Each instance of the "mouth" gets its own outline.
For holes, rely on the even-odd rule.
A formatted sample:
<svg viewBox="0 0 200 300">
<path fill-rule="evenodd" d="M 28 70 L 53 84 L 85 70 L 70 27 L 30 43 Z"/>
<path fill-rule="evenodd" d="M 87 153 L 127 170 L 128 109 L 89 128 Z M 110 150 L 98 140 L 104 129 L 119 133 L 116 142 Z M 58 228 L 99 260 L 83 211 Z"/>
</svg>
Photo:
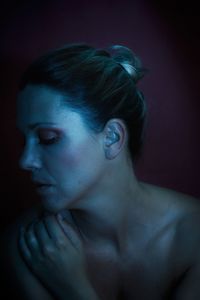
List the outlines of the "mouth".
<svg viewBox="0 0 200 300">
<path fill-rule="evenodd" d="M 39 194 L 43 194 L 52 192 L 53 186 L 52 184 L 36 183 L 36 190 Z"/>
</svg>

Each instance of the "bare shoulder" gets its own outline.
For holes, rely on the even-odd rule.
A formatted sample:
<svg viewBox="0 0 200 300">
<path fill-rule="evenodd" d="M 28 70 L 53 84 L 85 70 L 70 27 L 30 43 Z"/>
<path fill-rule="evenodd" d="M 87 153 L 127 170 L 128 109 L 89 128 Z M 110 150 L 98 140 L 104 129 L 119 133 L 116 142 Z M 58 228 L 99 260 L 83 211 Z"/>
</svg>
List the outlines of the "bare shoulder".
<svg viewBox="0 0 200 300">
<path fill-rule="evenodd" d="M 157 206 L 158 210 L 162 210 L 168 214 L 176 218 L 180 218 L 189 217 L 189 215 L 194 214 L 198 214 L 200 211 L 200 199 L 198 199 L 190 195 L 185 194 L 177 191 L 162 187 L 149 184 L 145 183 L 141 183 L 145 191 L 147 196 L 152 203 L 152 206 Z"/>
<path fill-rule="evenodd" d="M 41 284 L 28 268 L 22 259 L 19 252 L 18 245 L 18 239 L 19 231 L 21 226 L 27 226 L 30 222 L 39 217 L 40 217 L 41 211 L 39 207 L 33 207 L 25 212 L 8 227 L 1 235 L 1 257 L 3 268 L 3 276 L 5 276 L 8 286 L 13 289 L 16 293 L 20 295 L 20 299 L 25 299 L 29 300 L 36 299 L 41 299 L 48 300 L 52 299 L 47 291 Z M 9 275 L 12 274 L 12 277 Z"/>
<path fill-rule="evenodd" d="M 144 184 L 144 188 L 148 191 L 148 194 L 153 204 L 152 205 L 157 213 L 160 212 L 160 216 L 162 216 L 163 222 L 163 227 L 167 224 L 166 228 L 173 228 L 174 235 L 173 244 L 177 252 L 184 249 L 184 255 L 189 259 L 200 259 L 200 200 L 192 196 L 172 190 L 148 184 Z"/>
</svg>

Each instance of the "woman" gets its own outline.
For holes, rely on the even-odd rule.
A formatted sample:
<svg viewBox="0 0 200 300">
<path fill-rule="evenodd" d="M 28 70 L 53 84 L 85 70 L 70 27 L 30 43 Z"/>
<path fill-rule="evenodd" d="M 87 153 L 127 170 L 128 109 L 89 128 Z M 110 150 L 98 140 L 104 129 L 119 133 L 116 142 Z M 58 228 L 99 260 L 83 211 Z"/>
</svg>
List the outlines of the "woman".
<svg viewBox="0 0 200 300">
<path fill-rule="evenodd" d="M 25 299 L 93 299 L 138 299 L 172 299 L 183 300 L 200 299 L 200 289 L 198 280 L 200 273 L 200 262 L 199 245 L 200 239 L 199 202 L 190 196 L 141 182 L 134 175 L 134 161 L 140 152 L 143 140 L 146 108 L 143 96 L 136 86 L 138 81 L 145 73 L 138 58 L 128 48 L 121 46 L 114 46 L 107 50 L 97 49 L 84 44 L 72 44 L 50 52 L 40 58 L 29 67 L 22 78 L 18 100 L 18 126 L 25 137 L 25 145 L 20 162 L 21 167 L 29 172 L 41 199 L 41 208 L 35 208 L 26 214 L 10 230 L 6 235 L 10 264 L 14 279 Z"/>
</svg>

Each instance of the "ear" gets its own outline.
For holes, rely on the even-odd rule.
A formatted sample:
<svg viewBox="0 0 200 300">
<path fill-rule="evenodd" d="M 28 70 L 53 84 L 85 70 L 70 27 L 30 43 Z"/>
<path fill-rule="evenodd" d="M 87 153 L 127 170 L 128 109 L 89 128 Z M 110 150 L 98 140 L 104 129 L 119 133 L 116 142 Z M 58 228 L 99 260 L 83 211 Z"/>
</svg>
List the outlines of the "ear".
<svg viewBox="0 0 200 300">
<path fill-rule="evenodd" d="M 109 120 L 104 128 L 104 147 L 105 157 L 110 160 L 114 159 L 121 151 L 126 143 L 127 139 L 127 131 L 126 127 L 124 123 L 121 119 L 113 119 Z"/>
</svg>

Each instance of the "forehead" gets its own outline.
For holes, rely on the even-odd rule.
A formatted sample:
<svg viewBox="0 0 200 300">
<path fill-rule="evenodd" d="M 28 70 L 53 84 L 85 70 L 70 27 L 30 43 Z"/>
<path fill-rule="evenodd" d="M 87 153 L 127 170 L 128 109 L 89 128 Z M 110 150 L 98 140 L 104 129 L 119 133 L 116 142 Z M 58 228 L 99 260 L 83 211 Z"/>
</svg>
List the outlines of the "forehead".
<svg viewBox="0 0 200 300">
<path fill-rule="evenodd" d="M 45 86 L 39 86 L 29 85 L 22 90 L 19 94 L 17 100 L 17 126 L 22 129 L 25 128 L 31 124 L 40 123 L 55 123 L 58 125 L 64 125 L 68 121 L 78 122 L 82 122 L 82 119 L 79 113 L 72 111 L 64 102 L 64 96 L 60 93 L 52 89 Z"/>
</svg>

